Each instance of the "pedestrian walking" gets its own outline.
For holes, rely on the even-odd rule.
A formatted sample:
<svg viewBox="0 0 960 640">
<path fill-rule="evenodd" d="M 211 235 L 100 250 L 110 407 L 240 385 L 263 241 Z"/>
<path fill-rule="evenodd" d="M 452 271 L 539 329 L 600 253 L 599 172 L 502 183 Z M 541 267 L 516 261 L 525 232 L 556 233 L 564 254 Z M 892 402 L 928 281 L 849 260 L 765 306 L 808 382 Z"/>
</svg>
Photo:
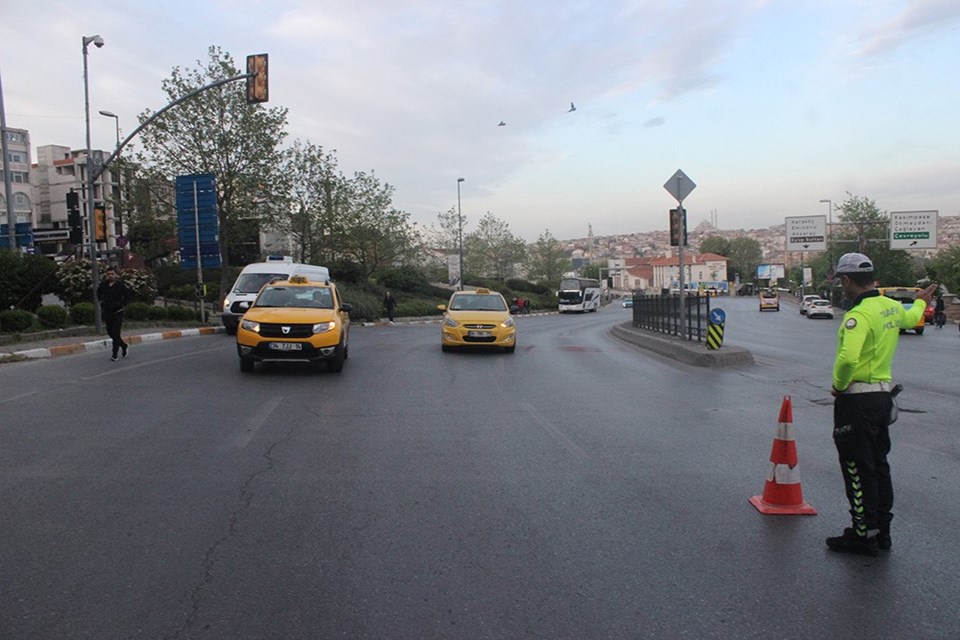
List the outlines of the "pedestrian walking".
<svg viewBox="0 0 960 640">
<path fill-rule="evenodd" d="M 384 308 L 386 312 L 389 322 L 393 324 L 394 318 L 394 311 L 396 304 L 395 300 L 391 293 L 387 291 L 384 298 Z"/>
<path fill-rule="evenodd" d="M 846 313 L 838 331 L 837 348 L 832 377 L 832 394 L 835 398 L 833 436 L 838 454 L 853 524 L 840 535 L 826 539 L 827 548 L 839 552 L 872 556 L 891 548 L 890 524 L 892 519 L 893 489 L 887 456 L 891 447 L 889 428 L 894 402 L 891 392 L 892 366 L 901 330 L 915 327 L 929 303 L 936 285 L 919 292 L 913 305 L 908 310 L 898 301 L 880 295 L 875 286 L 874 264 L 867 256 L 859 253 L 847 253 L 840 258 L 835 272 L 845 297 L 853 304 Z"/>
<path fill-rule="evenodd" d="M 935 324 L 938 329 L 942 328 L 946 322 L 945 303 L 942 294 L 938 294 L 935 305 Z"/>
<path fill-rule="evenodd" d="M 121 336 L 124 308 L 133 297 L 133 293 L 118 276 L 113 266 L 107 268 L 104 274 L 104 279 L 99 284 L 97 291 L 97 297 L 107 332 L 112 341 L 112 353 L 111 360 L 116 361 L 120 352 L 125 359 L 127 355 L 129 345 L 123 341 Z"/>
</svg>

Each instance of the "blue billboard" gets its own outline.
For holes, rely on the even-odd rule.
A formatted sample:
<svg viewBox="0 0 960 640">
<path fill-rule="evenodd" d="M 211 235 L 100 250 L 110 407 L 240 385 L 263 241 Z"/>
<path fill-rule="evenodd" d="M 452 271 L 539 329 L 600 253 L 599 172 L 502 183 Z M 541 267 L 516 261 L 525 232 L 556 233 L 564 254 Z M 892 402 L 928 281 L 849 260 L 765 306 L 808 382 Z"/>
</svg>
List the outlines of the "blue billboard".
<svg viewBox="0 0 960 640">
<path fill-rule="evenodd" d="M 213 174 L 176 176 L 176 201 L 181 267 L 185 269 L 196 269 L 199 254 L 201 267 L 217 268 L 221 266 L 215 178 Z"/>
</svg>

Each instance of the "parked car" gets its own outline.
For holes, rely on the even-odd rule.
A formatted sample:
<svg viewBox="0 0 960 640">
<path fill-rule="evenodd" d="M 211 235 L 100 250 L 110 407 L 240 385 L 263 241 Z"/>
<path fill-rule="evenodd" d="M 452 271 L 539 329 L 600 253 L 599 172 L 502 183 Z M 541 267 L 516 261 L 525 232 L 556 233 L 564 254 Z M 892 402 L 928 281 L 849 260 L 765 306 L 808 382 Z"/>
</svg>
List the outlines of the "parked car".
<svg viewBox="0 0 960 640">
<path fill-rule="evenodd" d="M 818 295 L 813 294 L 809 295 L 804 295 L 801 301 L 799 311 L 801 315 L 806 315 L 810 305 L 813 301 L 823 299 Z"/>
<path fill-rule="evenodd" d="M 821 317 L 833 319 L 834 315 L 833 307 L 829 301 L 817 298 L 819 299 L 810 301 L 806 312 L 807 318 L 812 318 Z"/>
<path fill-rule="evenodd" d="M 625 308 L 632 308 L 633 306 L 633 298 L 631 297 L 627 297 L 622 300 L 622 307 Z"/>
</svg>

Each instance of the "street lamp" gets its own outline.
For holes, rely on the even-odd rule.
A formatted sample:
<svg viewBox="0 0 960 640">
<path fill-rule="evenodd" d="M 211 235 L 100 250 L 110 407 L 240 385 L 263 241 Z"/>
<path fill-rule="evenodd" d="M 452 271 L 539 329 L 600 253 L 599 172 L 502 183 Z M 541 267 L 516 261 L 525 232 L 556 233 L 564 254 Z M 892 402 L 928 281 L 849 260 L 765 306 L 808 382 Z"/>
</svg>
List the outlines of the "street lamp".
<svg viewBox="0 0 960 640">
<path fill-rule="evenodd" d="M 827 244 L 828 266 L 827 268 L 832 272 L 834 265 L 832 259 L 832 247 L 831 243 L 832 237 L 832 201 L 829 199 L 822 199 L 818 202 L 828 204 Z M 832 290 L 831 291 L 830 299 L 833 300 L 834 294 Z"/>
<path fill-rule="evenodd" d="M 123 234 L 122 205 L 122 173 L 120 159 L 120 139 L 119 116 L 107 110 L 100 110 L 99 114 L 106 117 L 113 118 L 115 122 L 116 140 L 115 153 L 113 162 L 115 163 L 111 168 L 111 175 L 116 174 L 117 189 L 117 197 L 114 205 L 117 213 L 117 219 L 121 236 L 117 243 L 120 248 L 120 264 L 121 268 L 125 266 L 125 243 L 122 238 Z"/>
<path fill-rule="evenodd" d="M 464 291 L 464 277 L 463 254 L 462 218 L 461 199 L 461 195 L 460 184 L 465 181 L 463 177 L 457 179 L 458 207 L 458 231 L 459 253 L 459 268 L 460 290 Z"/>
<path fill-rule="evenodd" d="M 98 334 L 101 330 L 101 317 L 100 308 L 97 298 L 97 290 L 99 286 L 99 275 L 96 254 L 96 218 L 94 210 L 94 195 L 93 164 L 91 144 L 88 72 L 88 45 L 92 43 L 98 48 L 102 48 L 104 44 L 103 38 L 99 35 L 82 37 L 84 97 L 85 105 L 86 148 L 87 207 L 90 248 L 92 287 L 92 291 L 94 306 L 95 327 Z"/>
</svg>

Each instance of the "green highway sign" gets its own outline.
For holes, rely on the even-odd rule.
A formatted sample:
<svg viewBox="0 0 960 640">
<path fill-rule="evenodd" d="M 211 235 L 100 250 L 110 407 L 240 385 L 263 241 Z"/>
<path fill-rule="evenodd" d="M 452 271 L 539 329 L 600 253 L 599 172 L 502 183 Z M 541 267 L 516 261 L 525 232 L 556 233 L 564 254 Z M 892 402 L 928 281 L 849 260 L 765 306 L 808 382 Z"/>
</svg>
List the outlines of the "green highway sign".
<svg viewBox="0 0 960 640">
<path fill-rule="evenodd" d="M 936 249 L 938 242 L 938 223 L 939 213 L 935 210 L 924 210 L 920 211 L 896 211 L 890 213 L 889 245 L 891 249 Z"/>
<path fill-rule="evenodd" d="M 903 240 L 926 239 L 930 238 L 930 232 L 894 232 L 894 240 Z"/>
</svg>

